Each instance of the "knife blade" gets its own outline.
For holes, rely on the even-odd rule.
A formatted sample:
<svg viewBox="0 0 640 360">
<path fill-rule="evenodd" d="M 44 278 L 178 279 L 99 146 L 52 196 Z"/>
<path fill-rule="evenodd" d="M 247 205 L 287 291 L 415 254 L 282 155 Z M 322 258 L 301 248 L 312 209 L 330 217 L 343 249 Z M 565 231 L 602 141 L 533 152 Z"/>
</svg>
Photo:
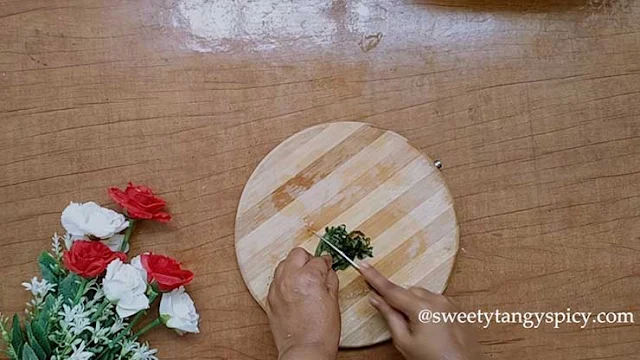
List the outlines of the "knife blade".
<svg viewBox="0 0 640 360">
<path fill-rule="evenodd" d="M 350 258 L 343 252 L 333 244 L 322 236 L 321 236 L 314 231 L 310 229 L 308 230 L 312 233 L 322 241 L 329 246 L 352 266 L 357 270 L 360 271 L 360 269 L 359 265 L 355 263 L 355 261 Z"/>
</svg>

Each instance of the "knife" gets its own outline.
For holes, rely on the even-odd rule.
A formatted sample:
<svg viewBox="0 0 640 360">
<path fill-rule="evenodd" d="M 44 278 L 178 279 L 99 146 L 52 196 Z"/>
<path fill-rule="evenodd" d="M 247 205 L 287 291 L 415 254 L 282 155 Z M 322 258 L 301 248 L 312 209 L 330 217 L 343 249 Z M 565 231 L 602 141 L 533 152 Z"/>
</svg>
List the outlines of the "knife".
<svg viewBox="0 0 640 360">
<path fill-rule="evenodd" d="M 308 230 L 311 232 L 322 241 L 330 247 L 344 259 L 352 266 L 357 270 L 360 271 L 360 267 L 355 262 L 355 261 L 350 258 L 343 252 L 333 244 L 322 236 L 321 236 L 314 231 L 310 229 Z"/>
</svg>

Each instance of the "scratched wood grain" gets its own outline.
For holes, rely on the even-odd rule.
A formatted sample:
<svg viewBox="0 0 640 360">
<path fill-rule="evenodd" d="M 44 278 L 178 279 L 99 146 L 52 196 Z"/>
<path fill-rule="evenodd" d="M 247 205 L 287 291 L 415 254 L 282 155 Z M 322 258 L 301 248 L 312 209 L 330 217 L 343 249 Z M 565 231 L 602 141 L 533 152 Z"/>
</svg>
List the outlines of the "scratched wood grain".
<svg viewBox="0 0 640 360">
<path fill-rule="evenodd" d="M 132 251 L 151 250 L 179 257 L 198 275 L 189 288 L 202 314 L 201 334 L 177 340 L 171 332 L 162 329 L 148 335 L 163 359 L 276 359 L 276 353 L 264 313 L 246 289 L 234 255 L 234 220 L 242 189 L 258 162 L 283 140 L 307 127 L 332 121 L 362 121 L 397 132 L 429 156 L 443 160 L 442 172 L 453 195 L 460 227 L 460 250 L 446 294 L 466 310 L 540 310 L 633 311 L 640 318 L 640 238 L 640 5 L 635 0 L 465 0 L 297 1 L 293 9 L 284 1 L 125 0 L 0 0 L 0 312 L 20 312 L 28 296 L 19 284 L 38 271 L 34 260 L 54 231 L 60 231 L 59 214 L 68 201 L 94 200 L 110 205 L 105 188 L 132 180 L 149 184 L 167 199 L 175 219 L 168 225 L 144 224 L 137 229 Z M 573 326 L 527 330 L 515 325 L 495 325 L 477 331 L 486 353 L 493 359 L 637 359 L 640 349 L 637 326 L 595 325 L 583 330 Z M 399 354 L 389 344 L 340 353 L 340 359 L 399 359 Z"/>
<path fill-rule="evenodd" d="M 442 293 L 446 287 L 458 248 L 459 231 L 451 195 L 441 174 L 429 158 L 396 133 L 359 122 L 336 122 L 306 129 L 285 140 L 262 160 L 245 185 L 238 207 L 235 228 L 235 244 L 240 272 L 252 295 L 264 309 L 275 269 L 293 247 L 300 246 L 313 254 L 319 240 L 311 231 L 322 234 L 327 226 L 347 225 L 347 229 L 362 231 L 372 239 L 374 257 L 366 260 L 386 276 L 402 286 L 422 286 L 436 293 Z M 340 347 L 359 347 L 368 346 L 390 339 L 390 333 L 382 317 L 369 303 L 369 289 L 356 270 L 351 267 L 337 273 L 340 281 L 339 299 L 342 321 Z"/>
</svg>

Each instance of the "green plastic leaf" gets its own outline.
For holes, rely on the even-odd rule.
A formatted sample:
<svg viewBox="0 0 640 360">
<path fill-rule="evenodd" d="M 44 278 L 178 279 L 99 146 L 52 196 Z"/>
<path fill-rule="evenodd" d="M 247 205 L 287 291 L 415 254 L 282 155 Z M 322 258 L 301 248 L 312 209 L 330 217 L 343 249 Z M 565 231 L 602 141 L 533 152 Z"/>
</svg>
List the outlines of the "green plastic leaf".
<svg viewBox="0 0 640 360">
<path fill-rule="evenodd" d="M 14 353 L 9 355 L 12 355 L 9 357 L 13 360 L 17 360 L 21 359 L 21 355 L 23 350 L 24 345 L 25 344 L 21 345 L 19 349 L 13 349 L 14 351 Z"/>
<path fill-rule="evenodd" d="M 20 319 L 16 313 L 13 318 L 11 343 L 15 351 L 17 356 L 20 357 L 21 351 L 22 346 L 24 342 L 24 337 L 20 323 Z"/>
<path fill-rule="evenodd" d="M 52 350 L 44 328 L 37 322 L 33 321 L 31 325 L 31 329 L 35 339 L 44 351 L 47 358 L 52 355 Z"/>
<path fill-rule="evenodd" d="M 68 299 L 74 299 L 81 285 L 82 279 L 77 274 L 70 273 L 60 282 L 59 287 L 59 294 L 62 295 L 65 301 Z"/>
<path fill-rule="evenodd" d="M 38 258 L 38 263 L 42 276 L 42 278 L 49 282 L 53 284 L 57 284 L 59 279 L 56 269 L 58 265 L 56 260 L 50 253 L 46 252 L 42 252 Z"/>
<path fill-rule="evenodd" d="M 51 311 L 55 304 L 55 300 L 54 295 L 50 294 L 45 297 L 45 299 L 41 309 L 38 313 L 36 319 L 41 328 L 45 330 L 45 334 L 49 326 L 49 322 L 51 315 Z"/>
<path fill-rule="evenodd" d="M 25 344 L 23 343 L 20 347 L 20 348 L 16 350 L 17 349 L 13 349 L 15 350 L 15 356 L 17 356 L 13 359 L 20 359 L 23 349 Z"/>
<path fill-rule="evenodd" d="M 31 327 L 29 323 L 26 323 L 25 325 L 27 337 L 29 345 L 33 351 L 37 356 L 39 360 L 46 360 L 46 354 L 38 342 L 33 334 L 32 328 Z"/>
<path fill-rule="evenodd" d="M 36 354 L 32 348 L 28 345 L 24 345 L 24 347 L 22 351 L 22 360 L 39 360 L 38 356 Z"/>
</svg>

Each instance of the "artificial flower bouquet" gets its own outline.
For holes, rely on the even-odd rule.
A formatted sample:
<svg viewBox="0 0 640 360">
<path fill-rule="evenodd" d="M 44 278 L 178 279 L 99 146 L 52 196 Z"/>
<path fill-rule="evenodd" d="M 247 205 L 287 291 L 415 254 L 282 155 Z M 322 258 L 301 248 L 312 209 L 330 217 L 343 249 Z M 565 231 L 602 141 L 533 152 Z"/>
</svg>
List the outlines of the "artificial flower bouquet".
<svg viewBox="0 0 640 360">
<path fill-rule="evenodd" d="M 35 277 L 30 282 L 21 284 L 34 296 L 27 305 L 25 318 L 21 321 L 16 313 L 11 322 L 3 316 L 0 320 L 0 331 L 6 346 L 5 352 L 11 359 L 34 360 L 68 360 L 156 359 L 157 350 L 140 341 L 141 336 L 161 323 L 181 334 L 198 332 L 199 316 L 190 297 L 183 287 L 193 279 L 193 272 L 182 268 L 180 263 L 169 257 L 148 252 L 132 258 L 127 264 L 127 252 L 135 224 L 142 220 L 169 221 L 172 216 L 163 210 L 166 203 L 145 186 L 135 186 L 130 183 L 124 191 L 114 187 L 109 189 L 109 196 L 125 210 L 124 215 L 91 202 L 69 204 L 61 214 L 61 222 L 66 231 L 64 236 L 53 235 L 51 252 L 42 252 L 38 259 L 42 280 Z M 142 323 L 144 317 L 156 298 L 160 298 L 159 317 Z"/>
</svg>

